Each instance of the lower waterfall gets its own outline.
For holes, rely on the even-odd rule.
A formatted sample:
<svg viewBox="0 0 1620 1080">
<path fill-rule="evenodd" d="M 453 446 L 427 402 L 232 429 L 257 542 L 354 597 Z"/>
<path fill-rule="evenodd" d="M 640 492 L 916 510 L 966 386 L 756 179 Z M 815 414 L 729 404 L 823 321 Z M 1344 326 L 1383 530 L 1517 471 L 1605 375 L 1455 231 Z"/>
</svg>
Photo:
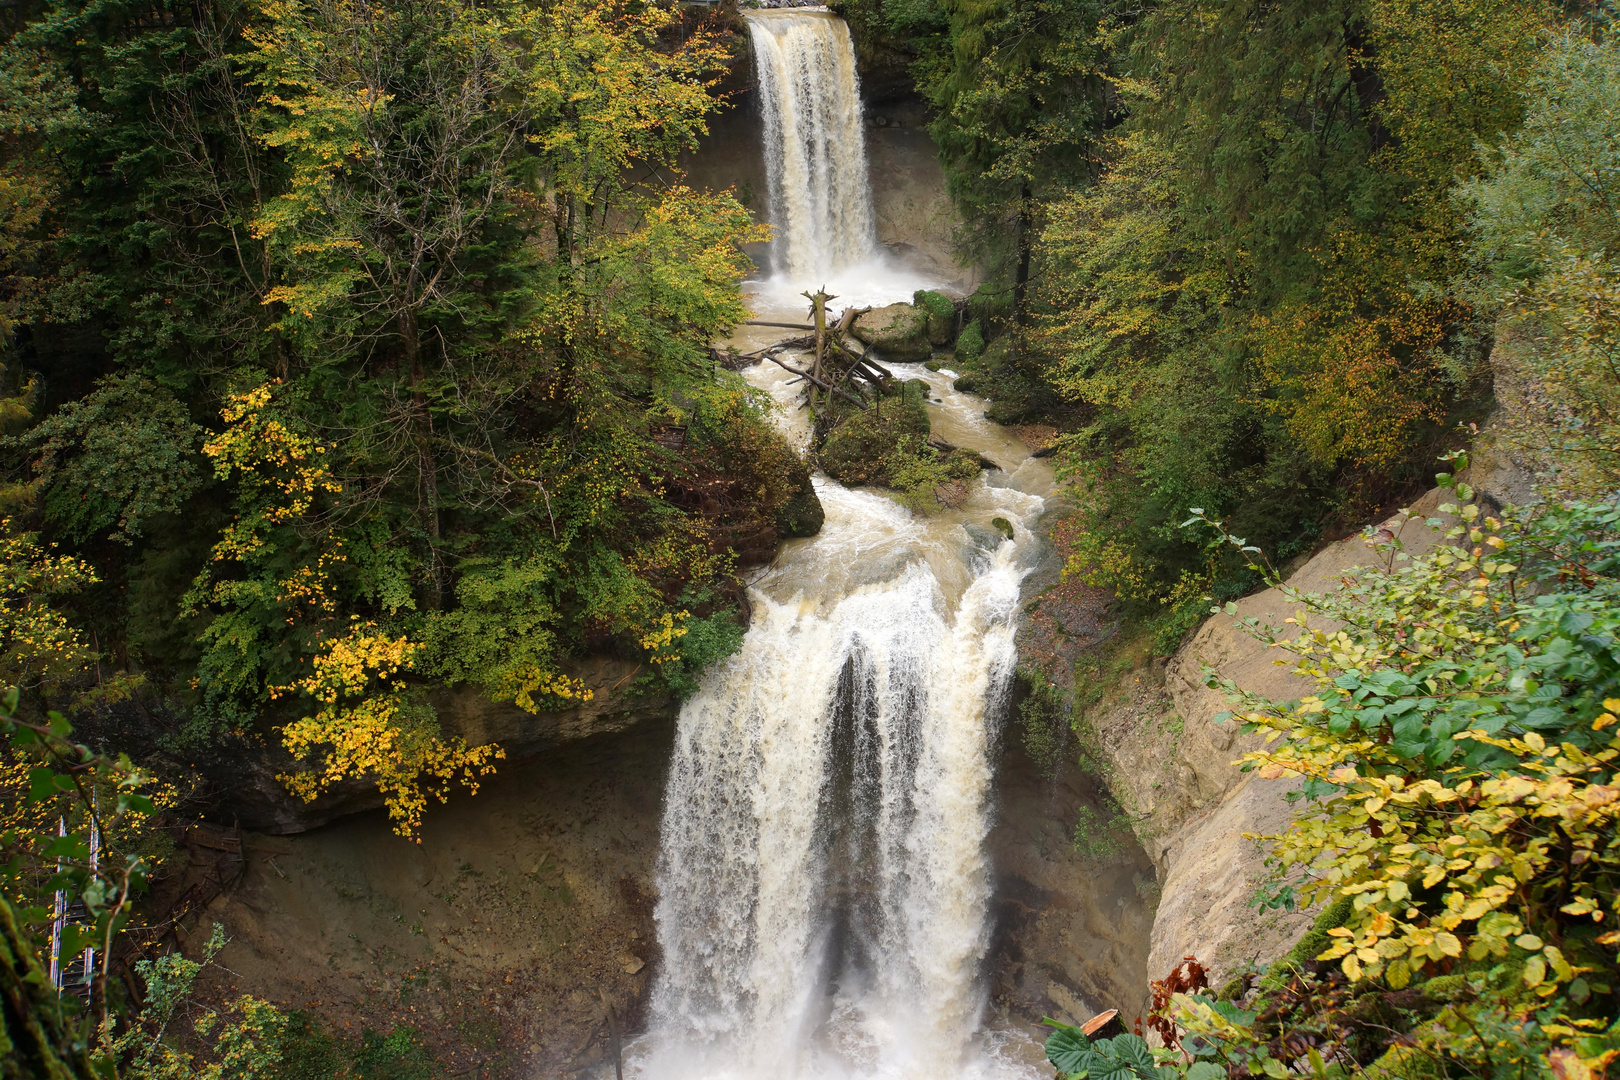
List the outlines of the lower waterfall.
<svg viewBox="0 0 1620 1080">
<path fill-rule="evenodd" d="M 925 1078 L 1038 1076 L 998 1055 L 994 1037 L 980 1032 L 987 997 L 979 969 L 988 945 L 991 881 L 983 844 L 991 822 L 992 760 L 1015 663 L 1014 628 L 1021 579 L 1037 541 L 1028 531 L 1044 501 L 1004 482 L 979 482 L 966 507 L 942 518 L 920 518 L 883 494 L 816 481 L 828 518 L 820 536 L 790 545 L 751 593 L 755 615 L 740 652 L 710 672 L 680 714 L 662 827 L 656 918 L 663 959 L 651 1001 L 651 1030 L 632 1053 L 632 1075 L 652 1079 Z M 923 376 L 982 428 L 982 403 L 949 389 L 949 377 L 917 368 L 900 377 Z M 997 515 L 1020 524 L 1011 542 L 981 525 Z M 768 373 L 751 376 L 775 389 Z"/>
</svg>

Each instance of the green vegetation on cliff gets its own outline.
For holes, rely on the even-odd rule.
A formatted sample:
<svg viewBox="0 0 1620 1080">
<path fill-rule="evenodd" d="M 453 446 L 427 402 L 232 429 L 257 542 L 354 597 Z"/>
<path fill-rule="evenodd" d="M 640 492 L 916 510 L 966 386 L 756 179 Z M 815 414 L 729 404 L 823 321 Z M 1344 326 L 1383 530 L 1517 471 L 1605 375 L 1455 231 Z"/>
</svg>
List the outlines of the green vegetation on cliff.
<svg viewBox="0 0 1620 1080">
<path fill-rule="evenodd" d="M 1611 289 L 1612 213 L 1601 211 L 1612 176 L 1613 78 L 1607 7 L 1383 0 L 1245 5 L 1166 0 L 1144 6 L 937 0 L 850 0 L 845 8 L 862 32 L 911 51 L 919 87 L 937 107 L 932 125 L 973 253 L 992 275 L 971 306 L 956 365 L 1008 422 L 1050 421 L 1064 433 L 1057 457 L 1085 518 L 1072 570 L 1114 591 L 1136 616 L 1162 621 L 1165 642 L 1192 622 L 1203 594 L 1229 599 L 1258 584 L 1244 564 L 1176 527 L 1190 505 L 1222 515 L 1241 534 L 1288 560 L 1421 492 L 1433 459 L 1490 410 L 1492 383 L 1527 381 L 1543 447 L 1589 442 L 1582 460 L 1599 462 L 1611 413 L 1608 303 L 1580 304 Z"/>
</svg>

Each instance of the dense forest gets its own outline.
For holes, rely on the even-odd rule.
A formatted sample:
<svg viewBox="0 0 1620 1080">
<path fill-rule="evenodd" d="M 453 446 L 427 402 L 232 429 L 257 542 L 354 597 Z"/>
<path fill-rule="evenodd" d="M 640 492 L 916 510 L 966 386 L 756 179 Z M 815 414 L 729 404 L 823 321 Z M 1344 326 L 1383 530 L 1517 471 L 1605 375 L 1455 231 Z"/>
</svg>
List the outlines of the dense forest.
<svg viewBox="0 0 1620 1080">
<path fill-rule="evenodd" d="M 461 686 L 537 714 L 590 696 L 576 664 L 607 653 L 634 663 L 632 692 L 683 695 L 743 638 L 742 571 L 814 527 L 808 467 L 771 424 L 767 399 L 718 362 L 710 346 L 746 318 L 743 246 L 766 235 L 738 194 L 682 187 L 679 165 L 728 101 L 723 82 L 745 48 L 734 4 L 703 10 L 607 0 L 25 0 L 0 14 L 0 668 L 5 686 L 4 1076 L 275 1077 L 313 1053 L 307 1075 L 399 1075 L 245 997 L 198 1048 L 163 1040 L 200 967 L 194 960 L 144 961 L 145 1012 L 107 979 L 105 956 L 162 854 L 154 820 L 206 811 L 256 754 L 303 800 L 357 777 L 378 787 L 401 834 L 412 835 L 429 803 L 497 768 L 499 746 L 471 746 L 441 730 L 434 696 Z M 1001 422 L 1046 424 L 1074 517 L 1062 531 L 1071 576 L 1108 589 L 1165 655 L 1217 604 L 1281 580 L 1289 563 L 1412 501 L 1443 468 L 1460 544 L 1304 605 L 1333 625 L 1286 643 L 1322 695 L 1291 704 L 1241 699 L 1234 711 L 1281 740 L 1252 766 L 1306 778 L 1300 823 L 1278 846 L 1277 904 L 1320 905 L 1319 927 L 1285 967 L 1233 989 L 1164 984 L 1158 1048 L 1061 1029 L 1048 1048 L 1062 1073 L 1096 1077 L 1601 1077 L 1620 1053 L 1614 890 L 1620 863 L 1613 780 L 1620 699 L 1620 67 L 1608 4 L 1491 0 L 1153 0 L 842 0 L 862 54 L 903 65 L 923 99 L 959 218 L 961 259 L 984 270 L 950 363 Z M 42 983 L 40 866 L 53 859 L 94 918 L 66 951 L 100 947 L 104 965 L 84 1016 Z M 1488 419 L 1502 444 L 1539 465 L 1547 502 L 1532 510 L 1480 503 L 1461 475 L 1467 446 Z M 119 857 L 86 863 L 89 814 Z"/>
</svg>

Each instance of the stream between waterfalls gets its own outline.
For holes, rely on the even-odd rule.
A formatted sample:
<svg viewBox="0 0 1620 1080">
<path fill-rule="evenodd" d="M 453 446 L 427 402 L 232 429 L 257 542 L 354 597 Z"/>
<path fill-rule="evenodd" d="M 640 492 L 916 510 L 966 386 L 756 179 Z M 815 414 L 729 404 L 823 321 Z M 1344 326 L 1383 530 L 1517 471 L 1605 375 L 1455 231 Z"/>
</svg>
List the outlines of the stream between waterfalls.
<svg viewBox="0 0 1620 1080">
<path fill-rule="evenodd" d="M 899 363 L 894 374 L 930 384 L 935 431 L 996 461 L 959 510 L 919 517 L 885 494 L 815 481 L 828 517 L 819 536 L 789 543 L 751 590 L 755 618 L 740 652 L 708 675 L 680 716 L 662 829 L 657 917 L 664 964 L 654 988 L 651 1031 L 631 1056 L 631 1075 L 649 1078 L 1037 1077 L 1040 1051 L 1024 1034 L 982 1029 L 986 992 L 980 972 L 989 937 L 990 874 L 984 844 L 993 813 L 991 763 L 1016 659 L 1013 637 L 1021 580 L 1041 545 L 1031 530 L 1051 490 L 1051 470 L 982 417 L 984 401 L 951 389 L 952 373 Z M 794 390 L 767 365 L 745 372 L 795 418 Z M 1006 542 L 988 523 L 999 515 L 1014 524 L 1015 538 Z"/>
</svg>

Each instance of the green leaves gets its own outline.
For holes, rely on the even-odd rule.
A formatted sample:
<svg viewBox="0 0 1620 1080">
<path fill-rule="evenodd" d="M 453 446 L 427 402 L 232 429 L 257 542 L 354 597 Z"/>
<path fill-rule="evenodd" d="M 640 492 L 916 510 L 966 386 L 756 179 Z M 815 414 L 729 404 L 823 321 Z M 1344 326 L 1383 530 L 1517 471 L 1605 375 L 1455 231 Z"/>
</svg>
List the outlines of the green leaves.
<svg viewBox="0 0 1620 1080">
<path fill-rule="evenodd" d="M 139 375 L 122 374 L 107 377 L 84 399 L 68 403 L 24 434 L 6 441 L 35 448 L 39 456 L 33 467 L 37 481 L 45 486 L 44 506 L 47 517 L 68 535 L 82 540 L 103 532 L 122 544 L 131 544 L 141 533 L 142 524 L 155 515 L 176 512 L 201 482 L 201 459 L 197 452 L 203 433 L 170 391 Z"/>
<path fill-rule="evenodd" d="M 1078 1027 L 1063 1025 L 1046 1018 L 1043 1022 L 1058 1029 L 1046 1040 L 1045 1048 L 1048 1059 L 1060 1072 L 1072 1078 L 1087 1078 L 1091 1080 L 1175 1080 L 1184 1074 L 1175 1065 L 1183 1060 L 1180 1052 L 1152 1050 L 1141 1036 L 1128 1033 L 1109 1039 L 1090 1041 Z M 1213 1080 L 1214 1076 L 1225 1077 L 1224 1068 L 1211 1075 L 1207 1068 L 1198 1074 L 1186 1074 L 1194 1080 Z"/>
<path fill-rule="evenodd" d="M 1044 1047 L 1048 1060 L 1062 1073 L 1073 1074 L 1082 1070 L 1085 1056 L 1090 1053 L 1092 1044 L 1079 1027 L 1063 1025 L 1046 1018 L 1043 1022 L 1058 1029 L 1045 1041 Z"/>
</svg>

